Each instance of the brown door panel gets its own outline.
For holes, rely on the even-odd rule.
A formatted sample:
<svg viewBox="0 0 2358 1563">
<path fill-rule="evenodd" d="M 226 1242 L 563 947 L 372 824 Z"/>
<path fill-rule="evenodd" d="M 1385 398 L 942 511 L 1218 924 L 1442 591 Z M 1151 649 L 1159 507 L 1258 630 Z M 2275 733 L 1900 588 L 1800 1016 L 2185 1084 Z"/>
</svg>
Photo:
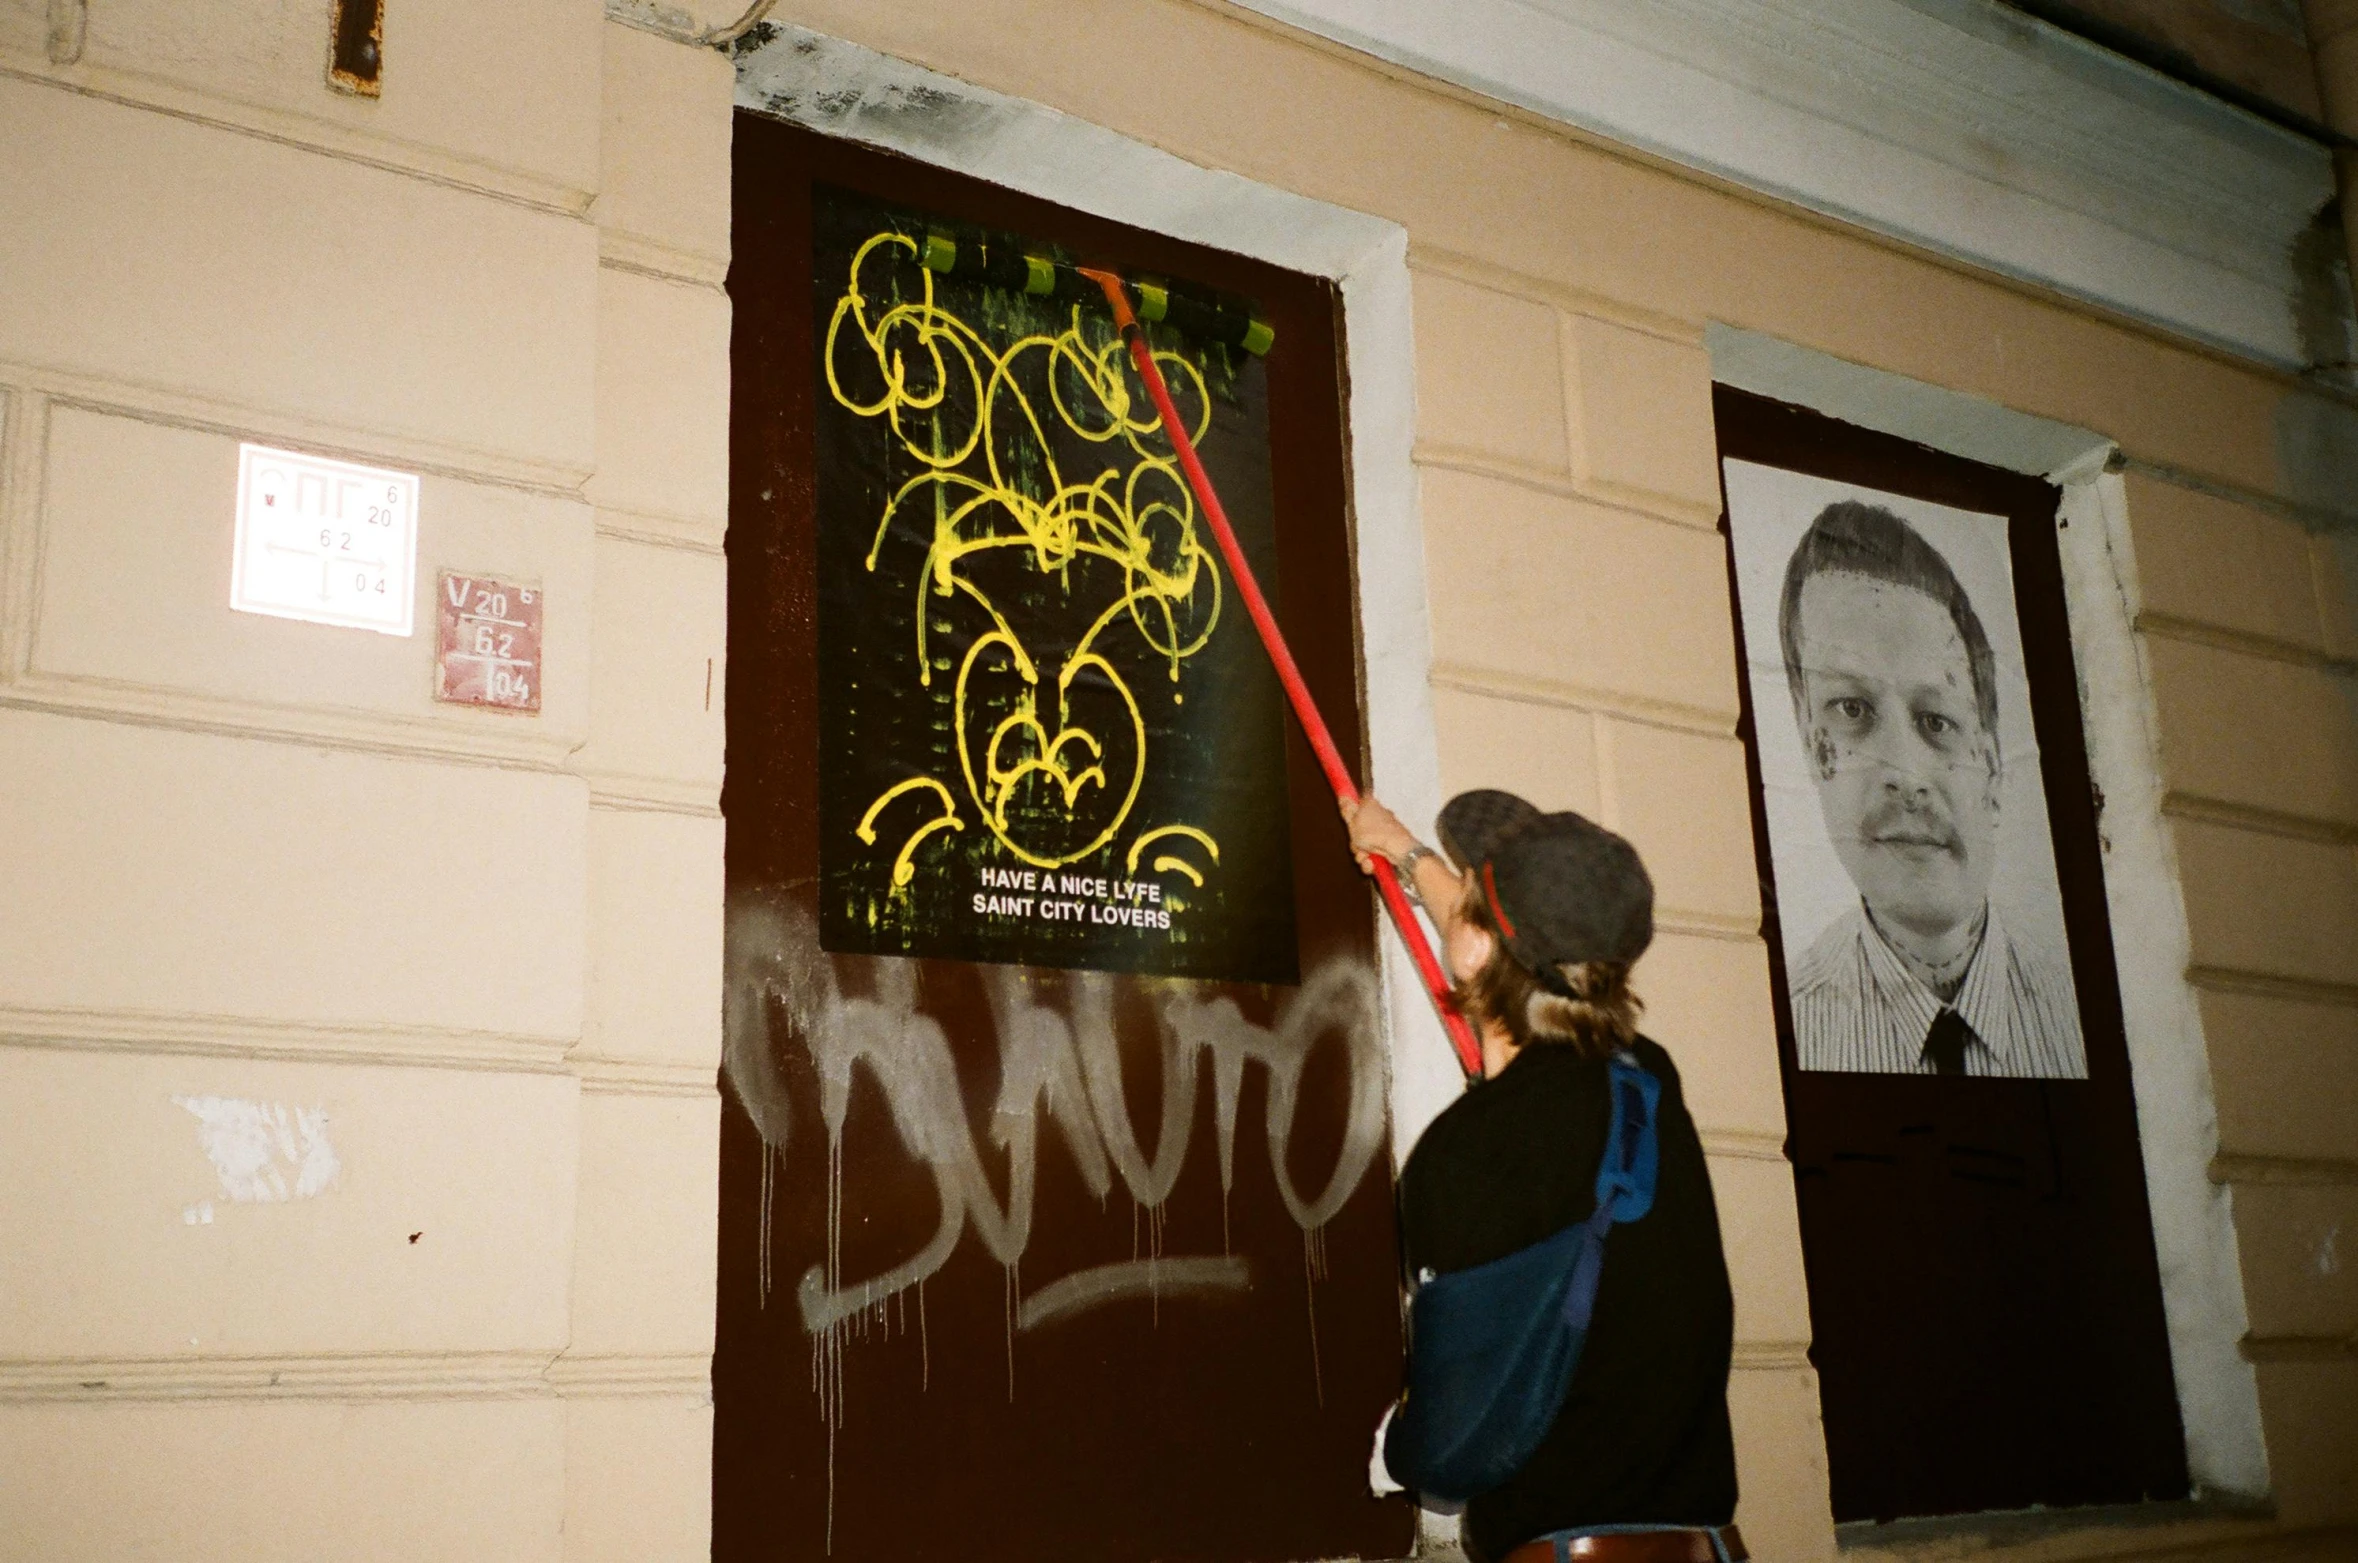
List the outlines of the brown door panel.
<svg viewBox="0 0 2358 1563">
<path fill-rule="evenodd" d="M 1847 1073 L 1800 1069 L 1757 724 L 1794 720 L 1790 705 L 1754 701 L 1732 524 L 1730 561 L 1750 780 L 1788 1119 L 1836 1519 L 1846 1521 L 2183 1497 L 2189 1487 L 2146 1193 L 2055 530 L 2057 492 L 2049 485 L 1723 386 L 1714 389 L 1721 456 L 2006 519 L 2006 545 L 2086 1064 L 2085 1080 Z"/>
<path fill-rule="evenodd" d="M 1361 746 L 1335 294 L 1329 284 L 1112 224 L 931 168 L 741 113 L 737 118 L 728 707 L 729 1063 L 724 1080 L 714 1474 L 715 1557 L 1250 1559 L 1404 1555 L 1413 1511 L 1366 1494 L 1369 1435 L 1400 1383 L 1401 1319 L 1371 905 L 1309 751 L 1287 719 L 1276 798 L 1287 812 L 1298 986 L 828 952 L 819 936 L 821 715 L 814 188 L 841 190 L 1251 298 L 1278 332 L 1265 368 L 1275 578 L 1263 582 L 1345 755 Z"/>
</svg>

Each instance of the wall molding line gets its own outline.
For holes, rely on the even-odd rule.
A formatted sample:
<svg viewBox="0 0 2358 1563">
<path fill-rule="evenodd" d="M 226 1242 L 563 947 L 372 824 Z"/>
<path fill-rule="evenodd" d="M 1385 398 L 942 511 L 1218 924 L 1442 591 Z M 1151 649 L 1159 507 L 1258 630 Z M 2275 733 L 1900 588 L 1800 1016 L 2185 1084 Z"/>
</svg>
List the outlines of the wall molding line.
<svg viewBox="0 0 2358 1563">
<path fill-rule="evenodd" d="M 2358 1360 L 2358 1336 L 2254 1336 L 2246 1336 L 2241 1344 L 2245 1359 L 2255 1364 L 2338 1363 Z"/>
<path fill-rule="evenodd" d="M 1720 509 L 1634 486 L 1586 478 L 1572 472 L 1421 438 L 1414 447 L 1414 459 L 1420 468 L 1454 472 L 1508 484 L 1553 497 L 1574 500 L 1688 530 L 1718 532 Z"/>
<path fill-rule="evenodd" d="M 203 735 L 256 739 L 430 763 L 452 763 L 561 776 L 580 741 L 568 735 L 529 730 L 505 716 L 485 716 L 481 725 L 341 707 L 286 705 L 226 698 L 121 681 L 29 671 L 0 686 L 0 707 Z"/>
<path fill-rule="evenodd" d="M 595 507 L 595 536 L 650 547 L 678 550 L 715 557 L 725 557 L 726 518 L 719 521 L 600 504 Z"/>
<path fill-rule="evenodd" d="M 1657 933 L 1706 939 L 1725 942 L 1756 943 L 1762 938 L 1761 916 L 1757 910 L 1747 913 L 1737 914 L 1676 907 L 1658 908 L 1654 920 Z"/>
<path fill-rule="evenodd" d="M 716 819 L 722 817 L 719 800 L 720 782 L 608 772 L 578 772 L 589 785 L 589 806 L 594 810 L 610 812 L 650 812 Z"/>
<path fill-rule="evenodd" d="M 395 1024 L 311 1023 L 252 1017 L 131 1010 L 0 1006 L 0 1047 L 267 1061 L 559 1075 L 567 1072 L 566 1054 L 579 1038 Z"/>
<path fill-rule="evenodd" d="M 717 292 L 724 291 L 730 259 L 683 247 L 625 229 L 599 226 L 599 259 L 601 266 Z"/>
<path fill-rule="evenodd" d="M 1681 733 L 1733 740 L 1739 715 L 1732 707 L 1721 710 L 1440 659 L 1433 661 L 1429 682 L 1436 688 L 1611 717 Z"/>
<path fill-rule="evenodd" d="M 1808 1355 L 1812 1343 L 1808 1340 L 1783 1340 L 1751 1341 L 1739 1339 L 1733 1343 L 1731 1366 L 1735 1371 L 1798 1371 L 1813 1368 Z"/>
<path fill-rule="evenodd" d="M 356 128 L 336 121 L 222 98 L 150 75 L 92 64 L 52 65 L 45 57 L 0 51 L 0 76 L 258 139 L 299 152 L 348 162 L 567 219 L 585 221 L 596 192 L 523 170 Z"/>
<path fill-rule="evenodd" d="M 1412 241 L 1408 255 L 1412 273 L 1438 276 L 1574 314 L 1601 320 L 1686 347 L 1704 346 L 1705 324 L 1578 288 L 1509 265 L 1429 243 Z"/>
<path fill-rule="evenodd" d="M 2133 625 L 2141 634 L 2273 662 L 2343 674 L 2358 670 L 2358 661 L 2338 657 L 2319 647 L 2251 633 L 2165 613 L 2140 610 Z"/>
<path fill-rule="evenodd" d="M 437 1401 L 547 1398 L 556 1393 L 547 1373 L 557 1353 L 542 1351 L 410 1352 L 194 1357 L 0 1359 L 0 1404 L 62 1401 L 129 1402 L 242 1400 Z"/>
<path fill-rule="evenodd" d="M 710 1352 L 665 1354 L 563 1354 L 550 1363 L 544 1376 L 556 1394 L 565 1398 L 689 1398 L 708 1402 L 711 1390 Z"/>
<path fill-rule="evenodd" d="M 2358 1187 L 2358 1159 L 2288 1157 L 2263 1154 L 2221 1152 L 2213 1157 L 2209 1168 L 2210 1180 L 2218 1184 L 2318 1187 Z"/>
<path fill-rule="evenodd" d="M 2164 793 L 2162 811 L 2174 819 L 2333 846 L 2358 845 L 2358 822 L 2333 821 L 2175 790 Z"/>
<path fill-rule="evenodd" d="M 375 427 L 357 426 L 160 385 L 21 361 L 0 360 L 0 384 L 38 393 L 56 405 L 170 427 L 289 446 L 316 454 L 574 502 L 585 502 L 583 487 L 594 473 L 594 464 L 569 465 Z"/>
<path fill-rule="evenodd" d="M 726 298 L 725 291 L 718 285 L 696 276 L 683 274 L 662 266 L 643 264 L 634 259 L 600 254 L 599 270 L 634 277 L 693 292 L 716 294 Z"/>
<path fill-rule="evenodd" d="M 2185 978 L 2191 986 L 2209 991 L 2273 998 L 2358 1009 L 2358 984 L 2245 970 L 2231 967 L 2195 964 L 2188 966 Z"/>
<path fill-rule="evenodd" d="M 575 1052 L 566 1057 L 566 1066 L 579 1077 L 584 1094 L 672 1097 L 704 1099 L 718 1096 L 719 1064 L 706 1065 L 660 1060 L 633 1059 L 593 1053 Z"/>
<path fill-rule="evenodd" d="M 2247 488 L 2190 470 L 2123 451 L 2116 456 L 2121 471 L 2184 490 L 2227 501 L 2295 522 L 2310 532 L 2331 531 L 2348 527 L 2358 516 L 2358 498 L 2346 510 L 2286 497 L 2273 493 Z"/>
<path fill-rule="evenodd" d="M 662 1397 L 707 1400 L 710 1393 L 710 1353 L 569 1354 L 537 1349 L 501 1351 L 414 1351 L 166 1357 L 61 1357 L 0 1359 L 0 1404 L 310 1400 L 358 1402 Z"/>
<path fill-rule="evenodd" d="M 1786 1135 L 1779 1131 L 1701 1127 L 1698 1132 L 1706 1156 L 1726 1159 L 1771 1162 L 1783 1165 L 1788 1161 L 1785 1151 Z"/>
</svg>

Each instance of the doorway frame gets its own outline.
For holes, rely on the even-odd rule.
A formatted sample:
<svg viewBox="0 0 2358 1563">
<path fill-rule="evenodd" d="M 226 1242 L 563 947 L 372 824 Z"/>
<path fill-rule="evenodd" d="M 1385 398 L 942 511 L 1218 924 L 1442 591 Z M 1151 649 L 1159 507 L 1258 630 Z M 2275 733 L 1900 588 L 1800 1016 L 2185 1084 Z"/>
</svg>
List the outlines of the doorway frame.
<svg viewBox="0 0 2358 1563">
<path fill-rule="evenodd" d="M 2134 626 L 2140 597 L 2121 452 L 2113 437 L 1721 322 L 1705 331 L 1714 381 L 1967 459 L 2048 480 L 2060 489 L 2058 541 L 2089 773 L 2102 798 L 2105 889 L 2174 1381 L 2195 1499 L 2205 1510 L 2242 1515 L 2271 1509 L 2271 1479 L 2255 1368 L 2240 1349 L 2249 1325 L 2229 1188 L 2209 1175 L 2218 1140 L 2214 1088 L 2196 992 L 2186 978 L 2192 941 L 2166 818 L 2151 679 Z"/>
<path fill-rule="evenodd" d="M 770 22 L 735 47 L 738 107 L 832 136 L 875 147 L 1095 215 L 1333 281 L 1341 295 L 1349 501 L 1370 784 L 1409 822 L 1430 821 L 1442 802 L 1430 676 L 1432 658 L 1423 531 L 1415 464 L 1415 361 L 1407 230 L 1395 223 L 1201 165 L 1051 108 L 995 92 L 808 29 Z M 1388 932 L 1378 937 L 1395 1167 L 1424 1126 L 1462 1092 L 1462 1074 L 1417 974 Z"/>
</svg>

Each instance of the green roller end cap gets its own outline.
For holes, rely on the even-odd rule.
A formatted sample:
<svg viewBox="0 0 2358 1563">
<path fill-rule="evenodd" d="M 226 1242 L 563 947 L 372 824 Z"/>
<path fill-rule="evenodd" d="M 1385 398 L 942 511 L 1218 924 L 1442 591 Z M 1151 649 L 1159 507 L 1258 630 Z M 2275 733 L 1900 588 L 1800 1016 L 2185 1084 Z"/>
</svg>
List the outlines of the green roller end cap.
<svg viewBox="0 0 2358 1563">
<path fill-rule="evenodd" d="M 1136 285 L 1138 300 L 1137 314 L 1140 319 L 1151 322 L 1164 320 L 1168 314 L 1169 298 L 1166 289 L 1151 283 L 1141 282 Z"/>
<path fill-rule="evenodd" d="M 954 241 L 940 234 L 928 234 L 921 250 L 921 262 L 929 270 L 945 274 L 953 271 L 956 261 L 957 248 Z"/>
<path fill-rule="evenodd" d="M 1255 356 L 1265 355 L 1274 343 L 1274 328 L 1266 321 L 1255 319 L 1250 322 L 1240 344 L 1249 353 Z"/>
<path fill-rule="evenodd" d="M 1025 293 L 1033 295 L 1048 295 L 1053 293 L 1056 285 L 1055 269 L 1052 262 L 1042 257 L 1029 255 L 1024 257 L 1027 270 Z"/>
</svg>

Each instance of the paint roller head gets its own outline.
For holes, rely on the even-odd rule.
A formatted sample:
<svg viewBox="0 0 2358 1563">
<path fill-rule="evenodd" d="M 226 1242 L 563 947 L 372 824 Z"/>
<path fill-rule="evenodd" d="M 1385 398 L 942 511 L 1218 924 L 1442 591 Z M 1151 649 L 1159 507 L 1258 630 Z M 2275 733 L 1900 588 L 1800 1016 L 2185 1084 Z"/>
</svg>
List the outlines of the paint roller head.
<svg viewBox="0 0 2358 1563">
<path fill-rule="evenodd" d="M 1103 296 L 1095 277 L 1106 274 L 1026 251 L 1010 241 L 988 237 L 963 239 L 935 230 L 927 233 L 919 246 L 920 263 L 937 274 L 1035 296 L 1087 302 Z M 1274 327 L 1253 314 L 1249 301 L 1165 281 L 1138 279 L 1121 281 L 1136 301 L 1136 316 L 1140 321 L 1162 323 L 1195 338 L 1241 349 L 1256 357 L 1266 355 L 1274 343 Z"/>
</svg>

